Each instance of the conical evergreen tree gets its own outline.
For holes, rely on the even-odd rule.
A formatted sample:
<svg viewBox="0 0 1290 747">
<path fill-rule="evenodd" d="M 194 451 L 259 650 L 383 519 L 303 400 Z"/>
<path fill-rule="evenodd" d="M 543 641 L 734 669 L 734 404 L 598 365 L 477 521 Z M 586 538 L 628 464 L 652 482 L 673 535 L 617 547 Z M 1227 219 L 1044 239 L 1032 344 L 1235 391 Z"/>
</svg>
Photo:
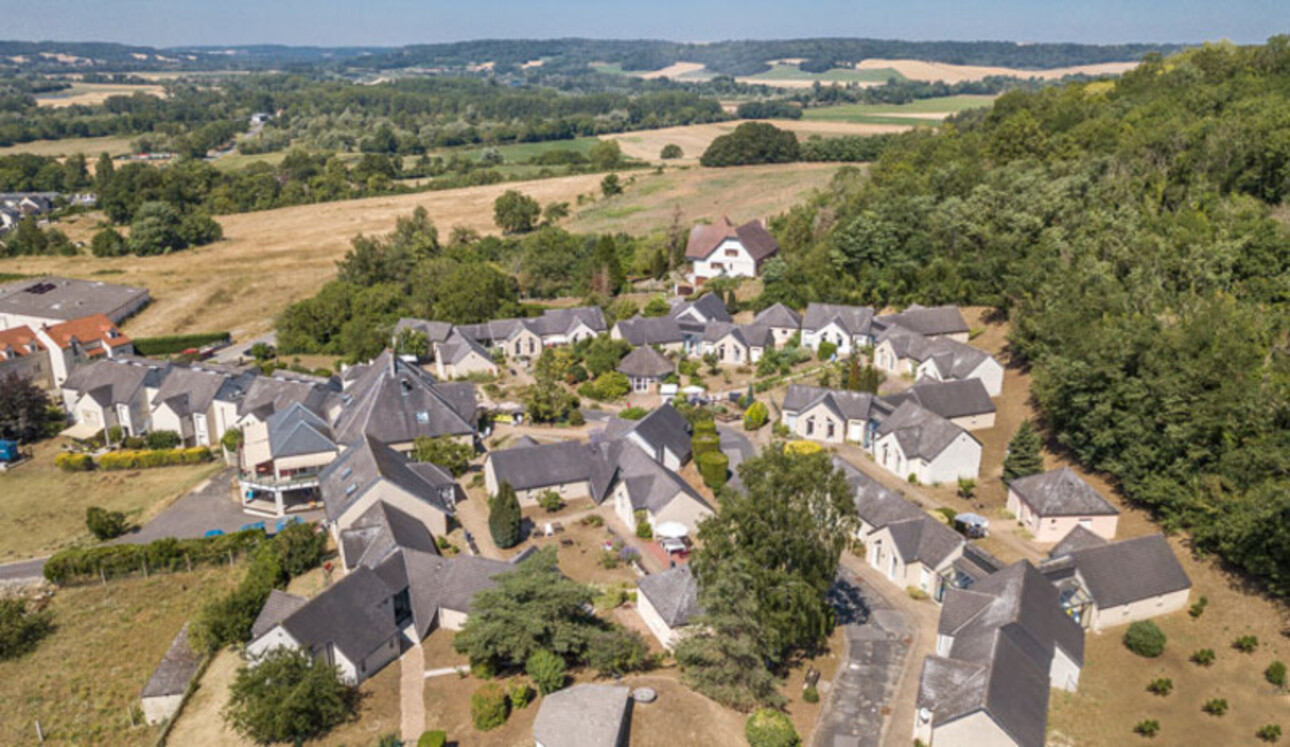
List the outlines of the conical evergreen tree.
<svg viewBox="0 0 1290 747">
<path fill-rule="evenodd" d="M 517 545 L 521 540 L 522 515 L 516 492 L 508 482 L 503 482 L 499 487 L 497 494 L 490 499 L 489 508 L 489 530 L 494 543 L 500 548 L 505 549 Z"/>
<path fill-rule="evenodd" d="M 1007 456 L 1004 461 L 1004 469 L 1003 474 L 1005 482 L 1043 472 L 1042 438 L 1028 418 L 1021 423 L 1016 433 L 1009 443 Z"/>
</svg>

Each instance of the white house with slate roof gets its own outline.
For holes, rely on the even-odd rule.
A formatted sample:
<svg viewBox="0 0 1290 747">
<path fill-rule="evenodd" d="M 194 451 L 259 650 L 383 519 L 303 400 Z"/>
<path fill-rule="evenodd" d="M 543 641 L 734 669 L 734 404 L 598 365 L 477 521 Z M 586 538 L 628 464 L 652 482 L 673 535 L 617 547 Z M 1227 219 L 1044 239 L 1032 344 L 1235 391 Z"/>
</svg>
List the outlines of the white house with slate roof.
<svg viewBox="0 0 1290 747">
<path fill-rule="evenodd" d="M 637 611 L 646 625 L 660 643 L 669 650 L 673 648 L 684 634 L 684 628 L 701 613 L 698 601 L 698 585 L 688 565 L 680 565 L 666 571 L 646 576 L 639 581 L 637 587 Z"/>
<path fill-rule="evenodd" d="M 913 477 L 923 484 L 951 483 L 961 478 L 974 479 L 978 477 L 982 453 L 982 444 L 964 429 L 911 401 L 904 401 L 879 424 L 871 449 L 877 463 L 885 469 L 901 477 Z"/>
<path fill-rule="evenodd" d="M 316 495 L 323 469 L 337 458 L 340 449 L 327 422 L 300 403 L 294 403 L 270 416 L 263 422 L 252 423 L 244 429 L 244 441 L 239 453 L 239 483 L 243 507 L 252 507 L 266 493 L 272 501 L 274 515 L 285 516 L 288 502 L 312 501 Z"/>
<path fill-rule="evenodd" d="M 356 443 L 363 435 L 368 435 L 400 451 L 410 451 L 417 436 L 447 437 L 464 444 L 474 444 L 478 417 L 474 386 L 467 382 L 439 382 L 416 366 L 402 360 L 387 349 L 369 364 L 356 367 L 341 396 L 342 405 L 333 427 L 338 444 Z"/>
<path fill-rule="evenodd" d="M 641 346 L 635 348 L 622 359 L 616 367 L 617 371 L 627 376 L 634 393 L 646 393 L 657 388 L 663 379 L 675 371 L 675 365 L 673 361 L 649 346 Z"/>
<path fill-rule="evenodd" d="M 692 264 L 691 280 L 699 287 L 713 277 L 758 277 L 765 261 L 777 254 L 779 249 L 778 243 L 760 221 L 754 220 L 737 227 L 726 216 L 713 225 L 697 225 L 692 228 L 686 250 L 686 257 Z"/>
<path fill-rule="evenodd" d="M 967 430 L 987 429 L 994 426 L 997 409 L 981 380 L 944 381 L 925 379 L 902 392 L 886 395 L 883 399 L 894 408 L 904 401 L 909 400 Z"/>
<path fill-rule="evenodd" d="M 997 360 L 983 351 L 948 337 L 927 337 L 901 326 L 890 326 L 878 336 L 874 352 L 874 366 L 891 375 L 911 375 L 919 380 L 933 379 L 942 381 L 980 379 L 990 397 L 998 396 L 1002 390 L 1004 370 Z"/>
<path fill-rule="evenodd" d="M 740 325 L 727 322 L 712 321 L 706 324 L 702 338 L 701 355 L 715 355 L 720 365 L 737 366 L 745 366 L 759 362 L 767 348 L 774 346 L 770 328 L 753 325 Z"/>
<path fill-rule="evenodd" d="M 62 383 L 63 403 L 77 425 L 64 432 L 75 438 L 89 438 L 99 431 L 119 425 L 127 435 L 140 435 L 151 430 L 150 415 L 152 398 L 160 388 L 171 364 L 135 358 L 119 358 L 111 360 L 102 360 L 76 370 Z"/>
<path fill-rule="evenodd" d="M 630 688 L 623 686 L 583 683 L 543 696 L 533 728 L 533 736 L 536 747 L 621 747 L 627 744 L 629 728 Z"/>
<path fill-rule="evenodd" d="M 319 474 L 318 482 L 328 521 L 339 542 L 341 534 L 375 504 L 384 503 L 412 516 L 436 536 L 446 535 L 457 501 L 459 488 L 453 476 L 440 467 L 429 462 L 411 462 L 401 453 L 367 435 L 359 443 L 351 445 Z"/>
<path fill-rule="evenodd" d="M 799 314 L 781 303 L 777 303 L 757 313 L 754 318 L 753 325 L 770 329 L 775 347 L 783 347 L 797 334 L 802 330 L 802 319 Z"/>
<path fill-rule="evenodd" d="M 960 310 L 954 306 L 925 307 L 917 304 L 912 304 L 902 312 L 878 317 L 875 322 L 880 328 L 901 327 L 907 329 L 930 339 L 947 339 L 962 343 L 968 343 L 970 335 L 970 329 Z"/>
<path fill-rule="evenodd" d="M 1067 467 L 1017 479 L 1008 484 L 1007 510 L 1015 516 L 1018 523 L 1029 531 L 1037 543 L 1057 542 L 1077 527 L 1082 527 L 1107 540 L 1113 539 L 1116 533 L 1119 510 L 1097 492 L 1094 488 Z"/>
<path fill-rule="evenodd" d="M 650 346 L 659 348 L 666 353 L 678 353 L 686 350 L 686 339 L 678 321 L 671 317 L 644 317 L 639 315 L 632 318 L 616 322 L 609 333 L 612 340 L 623 340 L 636 347 Z"/>
<path fill-rule="evenodd" d="M 819 343 L 826 342 L 834 344 L 840 357 L 848 356 L 854 351 L 872 344 L 874 331 L 874 312 L 873 308 L 819 303 L 810 303 L 807 308 L 801 322 L 801 342 L 803 346 L 818 351 Z"/>
<path fill-rule="evenodd" d="M 446 340 L 436 346 L 434 355 L 437 375 L 442 379 L 454 379 L 467 377 L 477 373 L 496 377 L 499 369 L 488 349 L 473 339 L 455 330 Z"/>
<path fill-rule="evenodd" d="M 781 423 L 798 437 L 828 443 L 850 442 L 868 446 L 876 432 L 878 421 L 894 409 L 872 393 L 830 389 L 793 383 L 789 385 L 781 409 Z"/>
</svg>

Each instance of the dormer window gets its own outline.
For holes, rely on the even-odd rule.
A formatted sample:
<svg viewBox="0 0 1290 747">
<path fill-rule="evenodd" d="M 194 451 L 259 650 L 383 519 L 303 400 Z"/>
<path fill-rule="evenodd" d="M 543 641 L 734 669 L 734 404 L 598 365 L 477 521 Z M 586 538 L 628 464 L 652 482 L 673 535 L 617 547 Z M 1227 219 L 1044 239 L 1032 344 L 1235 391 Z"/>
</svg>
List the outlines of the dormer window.
<svg viewBox="0 0 1290 747">
<path fill-rule="evenodd" d="M 340 476 L 342 480 L 346 479 L 352 475 L 353 471 L 352 467 L 347 466 L 342 472 Z"/>
<path fill-rule="evenodd" d="M 419 424 L 428 424 L 429 420 L 428 412 L 424 411 L 418 411 L 416 414 L 416 419 Z"/>
</svg>

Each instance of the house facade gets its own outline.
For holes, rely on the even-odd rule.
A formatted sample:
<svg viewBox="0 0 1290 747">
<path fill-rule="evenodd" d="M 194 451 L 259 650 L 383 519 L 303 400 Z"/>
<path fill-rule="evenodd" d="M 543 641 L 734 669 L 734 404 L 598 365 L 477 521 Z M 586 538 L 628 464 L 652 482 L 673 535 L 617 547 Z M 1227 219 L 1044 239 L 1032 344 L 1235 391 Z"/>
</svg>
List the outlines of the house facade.
<svg viewBox="0 0 1290 747">
<path fill-rule="evenodd" d="M 982 451 L 982 444 L 969 433 L 945 419 L 911 402 L 903 402 L 879 426 L 871 449 L 878 464 L 896 475 L 914 479 L 923 484 L 953 483 L 959 479 L 976 479 L 979 474 Z"/>
<path fill-rule="evenodd" d="M 663 647 L 671 651 L 686 633 L 691 621 L 701 613 L 698 601 L 698 585 L 687 563 L 662 572 L 644 577 L 637 584 L 637 611 L 647 627 Z"/>
<path fill-rule="evenodd" d="M 810 303 L 803 315 L 801 325 L 801 341 L 802 345 L 818 352 L 820 343 L 830 343 L 836 346 L 838 356 L 845 357 L 873 343 L 873 332 L 874 312 L 873 308 L 817 303 Z"/>
<path fill-rule="evenodd" d="M 5 377 L 12 373 L 23 379 L 30 381 L 37 386 L 47 389 L 53 386 L 54 379 L 49 351 L 30 328 L 22 326 L 6 330 L 0 331 L 0 377 Z"/>
<path fill-rule="evenodd" d="M 778 244 L 762 222 L 754 220 L 736 227 L 728 217 L 724 217 L 714 225 L 697 225 L 692 229 L 686 249 L 686 258 L 692 263 L 691 280 L 698 287 L 714 277 L 758 277 L 764 263 L 779 252 Z"/>
<path fill-rule="evenodd" d="M 1077 527 L 1082 527 L 1105 539 L 1113 539 L 1116 533 L 1119 510 L 1102 496 L 1090 485 L 1068 468 L 1063 468 L 1014 480 L 1008 485 L 1007 508 L 1016 518 L 1017 522 L 1033 535 L 1034 541 L 1042 543 L 1058 542 Z"/>
</svg>

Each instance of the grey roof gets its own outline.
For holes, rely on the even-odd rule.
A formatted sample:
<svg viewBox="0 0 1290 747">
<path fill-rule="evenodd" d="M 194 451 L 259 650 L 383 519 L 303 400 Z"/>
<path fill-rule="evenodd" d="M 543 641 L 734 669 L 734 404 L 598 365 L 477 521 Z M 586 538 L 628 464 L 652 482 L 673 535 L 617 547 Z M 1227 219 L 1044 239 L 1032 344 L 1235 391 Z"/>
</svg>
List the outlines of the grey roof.
<svg viewBox="0 0 1290 747">
<path fill-rule="evenodd" d="M 983 362 L 994 359 L 989 354 L 973 346 L 943 337 L 931 338 L 904 327 L 895 325 L 889 327 L 877 337 L 877 342 L 890 341 L 894 352 L 898 358 L 912 359 L 920 364 L 930 359 L 943 379 L 963 379 L 971 375 Z"/>
<path fill-rule="evenodd" d="M 141 694 L 142 698 L 182 695 L 187 689 L 201 662 L 201 656 L 194 652 L 188 641 L 188 624 L 184 623 L 146 684 Z"/>
<path fill-rule="evenodd" d="M 339 443 L 354 442 L 364 435 L 372 436 L 387 444 L 409 443 L 419 436 L 435 437 L 468 435 L 475 433 L 476 401 L 473 385 L 465 382 L 439 383 L 419 368 L 403 361 L 386 350 L 346 389 L 347 400 L 334 425 Z"/>
<path fill-rule="evenodd" d="M 674 362 L 648 345 L 644 345 L 635 348 L 622 359 L 616 367 L 617 371 L 630 377 L 645 378 L 661 378 L 675 371 Z"/>
<path fill-rule="evenodd" d="M 403 329 L 409 329 L 423 333 L 430 344 L 445 342 L 454 329 L 452 323 L 404 317 L 400 319 L 394 326 L 393 333 L 396 337 Z"/>
<path fill-rule="evenodd" d="M 511 563 L 475 556 L 463 555 L 447 558 L 438 555 L 404 549 L 400 554 L 406 573 L 410 600 L 419 635 L 426 636 L 436 615 L 443 609 L 466 613 L 470 611 L 476 594 L 497 584 L 495 576 L 515 569 Z"/>
<path fill-rule="evenodd" d="M 1016 479 L 1007 486 L 1041 516 L 1073 516 L 1118 515 L 1119 510 L 1099 494 L 1094 488 L 1068 468 L 1064 467 L 1060 469 Z"/>
<path fill-rule="evenodd" d="M 997 409 L 980 379 L 973 379 L 939 381 L 926 378 L 904 391 L 884 398 L 894 406 L 908 399 L 928 410 L 944 418 L 949 419 L 994 413 Z"/>
<path fill-rule="evenodd" d="M 810 303 L 802 319 L 801 328 L 806 331 L 817 331 L 834 322 L 842 329 L 853 336 L 858 335 L 865 336 L 870 335 L 874 317 L 874 310 L 870 307 L 862 307 L 832 304 Z"/>
<path fill-rule="evenodd" d="M 684 338 L 680 327 L 675 319 L 671 317 L 643 317 L 639 315 L 630 319 L 618 321 L 615 325 L 621 337 L 634 346 L 674 344 L 681 343 Z"/>
<path fill-rule="evenodd" d="M 432 507 L 446 514 L 453 513 L 452 505 L 445 497 L 446 492 L 455 490 L 455 480 L 440 468 L 428 469 L 431 465 L 417 465 L 412 463 L 401 453 L 370 436 L 350 446 L 319 475 L 320 489 L 328 520 L 336 521 L 369 490 L 382 480 L 393 484 Z"/>
<path fill-rule="evenodd" d="M 1055 559 L 1068 555 L 1074 551 L 1102 546 L 1108 544 L 1107 540 L 1084 526 L 1077 523 L 1050 551 L 1049 557 Z"/>
<path fill-rule="evenodd" d="M 399 549 L 404 548 L 432 554 L 439 554 L 433 537 L 428 529 L 421 521 L 392 505 L 379 500 L 374 503 L 347 528 L 341 532 L 340 541 L 347 566 L 365 565 L 374 568 Z"/>
<path fill-rule="evenodd" d="M 920 458 L 931 461 L 941 453 L 963 433 L 972 438 L 965 430 L 946 419 L 910 401 L 906 401 L 899 405 L 879 426 L 878 433 L 880 437 L 894 433 L 906 458 Z"/>
<path fill-rule="evenodd" d="M 693 429 L 688 420 L 669 403 L 666 403 L 635 422 L 623 434 L 633 433 L 648 446 L 647 450 L 656 461 L 662 462 L 665 449 L 672 452 L 683 463 L 689 460 L 691 452 L 691 440 Z"/>
<path fill-rule="evenodd" d="M 472 353 L 476 354 L 491 362 L 493 358 L 488 349 L 472 338 L 454 330 L 452 334 L 443 342 L 439 344 L 436 354 L 447 364 L 456 364 L 467 358 Z"/>
<path fill-rule="evenodd" d="M 517 490 L 531 490 L 584 481 L 592 481 L 594 475 L 600 474 L 596 467 L 601 460 L 597 447 L 583 443 L 570 441 L 532 446 L 521 446 L 490 452 L 488 458 L 498 483 L 507 482 Z M 609 486 L 609 479 L 604 477 L 592 486 L 593 497 L 598 503 Z"/>
<path fill-rule="evenodd" d="M 282 620 L 280 624 L 297 642 L 316 653 L 324 650 L 329 642 L 352 662 L 358 663 L 398 634 L 392 610 L 386 604 L 389 598 L 401 590 L 392 586 L 375 571 L 360 565 Z"/>
<path fill-rule="evenodd" d="M 802 319 L 799 314 L 781 303 L 777 303 L 757 313 L 754 319 L 754 324 L 773 328 L 782 328 L 801 329 Z"/>
<path fill-rule="evenodd" d="M 607 331 L 607 326 L 602 310 L 597 306 L 546 309 L 539 317 L 498 319 L 476 324 L 458 326 L 457 331 L 478 341 L 493 343 L 511 338 L 522 330 L 528 330 L 542 338 L 567 335 L 575 331 L 579 325 L 584 325 L 597 334 Z"/>
<path fill-rule="evenodd" d="M 302 607 L 308 602 L 307 598 L 285 592 L 277 589 L 272 589 L 251 629 L 251 640 L 256 640 L 274 628 L 290 615 Z"/>
<path fill-rule="evenodd" d="M 233 378 L 228 371 L 200 366 L 189 366 L 173 365 L 167 372 L 153 400 L 158 405 L 165 404 L 178 415 L 182 416 L 194 413 L 205 413 L 228 379 Z"/>
<path fill-rule="evenodd" d="M 899 325 L 925 336 L 931 337 L 969 332 L 969 326 L 958 308 L 953 306 L 923 307 L 915 303 L 900 313 L 878 317 L 878 322 L 885 326 Z"/>
<path fill-rule="evenodd" d="M 875 404 L 884 411 L 888 409 L 871 393 L 832 389 L 793 383 L 788 388 L 782 405 L 784 410 L 791 413 L 801 413 L 822 403 L 843 420 L 856 420 L 867 421 L 873 418 Z"/>
<path fill-rule="evenodd" d="M 953 566 L 955 570 L 967 579 L 969 584 L 977 582 L 999 570 L 1005 565 L 989 553 L 972 543 L 968 542 L 964 546 L 962 555 L 954 561 Z"/>
<path fill-rule="evenodd" d="M 326 421 L 297 401 L 268 417 L 266 423 L 270 448 L 273 458 L 279 458 L 319 453 L 338 450 Z"/>
<path fill-rule="evenodd" d="M 542 700 L 533 728 L 533 739 L 544 747 L 619 747 L 622 743 L 629 706 L 629 687 L 597 684 L 578 684 L 545 696 Z"/>
<path fill-rule="evenodd" d="M 253 416 L 263 421 L 275 412 L 285 409 L 297 402 L 316 414 L 324 416 L 337 400 L 339 386 L 336 380 L 310 376 L 276 370 L 272 376 L 256 376 L 250 380 L 240 398 L 238 413 L 239 417 Z"/>
<path fill-rule="evenodd" d="M 681 323 L 732 322 L 733 320 L 724 301 L 718 294 L 709 292 L 692 301 L 683 301 L 674 305 L 671 309 L 669 316 Z"/>
<path fill-rule="evenodd" d="M 743 325 L 719 321 L 710 321 L 704 326 L 702 337 L 703 341 L 714 343 L 730 336 L 746 347 L 765 347 L 772 339 L 772 333 L 769 327 L 755 324 L 751 325 Z"/>
<path fill-rule="evenodd" d="M 73 371 L 63 383 L 64 389 L 91 396 L 101 407 L 117 404 L 129 404 L 142 395 L 142 389 L 160 387 L 170 364 L 134 358 L 125 357 L 98 361 Z"/>
<path fill-rule="evenodd" d="M 149 298 L 149 291 L 145 288 L 51 276 L 35 279 L 24 279 L 0 286 L 0 314 L 6 313 L 65 321 L 100 313 L 106 314 L 115 322 L 120 322 L 124 317 L 123 309 Z"/>
<path fill-rule="evenodd" d="M 638 582 L 638 592 L 646 597 L 663 620 L 669 627 L 674 628 L 686 625 L 701 612 L 698 602 L 698 584 L 692 573 L 688 564 L 677 566 L 666 571 L 646 576 Z"/>
<path fill-rule="evenodd" d="M 890 490 L 873 478 L 865 474 L 838 455 L 833 455 L 832 460 L 834 468 L 842 471 L 854 492 L 854 500 L 858 517 L 867 524 L 875 528 L 880 528 L 890 523 L 917 518 L 926 514 L 919 507 Z"/>
<path fill-rule="evenodd" d="M 710 507 L 700 494 L 675 472 L 658 462 L 634 442 L 622 438 L 599 446 L 607 472 L 614 474 L 625 484 L 633 510 L 646 510 L 653 514 L 658 514 L 680 496 L 686 496 L 706 509 Z"/>
<path fill-rule="evenodd" d="M 891 534 L 895 550 L 906 564 L 918 562 L 935 569 L 965 544 L 964 537 L 924 512 L 923 515 L 889 523 L 886 527 Z"/>
<path fill-rule="evenodd" d="M 1072 560 L 1085 587 L 1100 609 L 1106 609 L 1190 588 L 1191 582 L 1162 533 L 1071 551 L 1068 556 Z"/>
</svg>

